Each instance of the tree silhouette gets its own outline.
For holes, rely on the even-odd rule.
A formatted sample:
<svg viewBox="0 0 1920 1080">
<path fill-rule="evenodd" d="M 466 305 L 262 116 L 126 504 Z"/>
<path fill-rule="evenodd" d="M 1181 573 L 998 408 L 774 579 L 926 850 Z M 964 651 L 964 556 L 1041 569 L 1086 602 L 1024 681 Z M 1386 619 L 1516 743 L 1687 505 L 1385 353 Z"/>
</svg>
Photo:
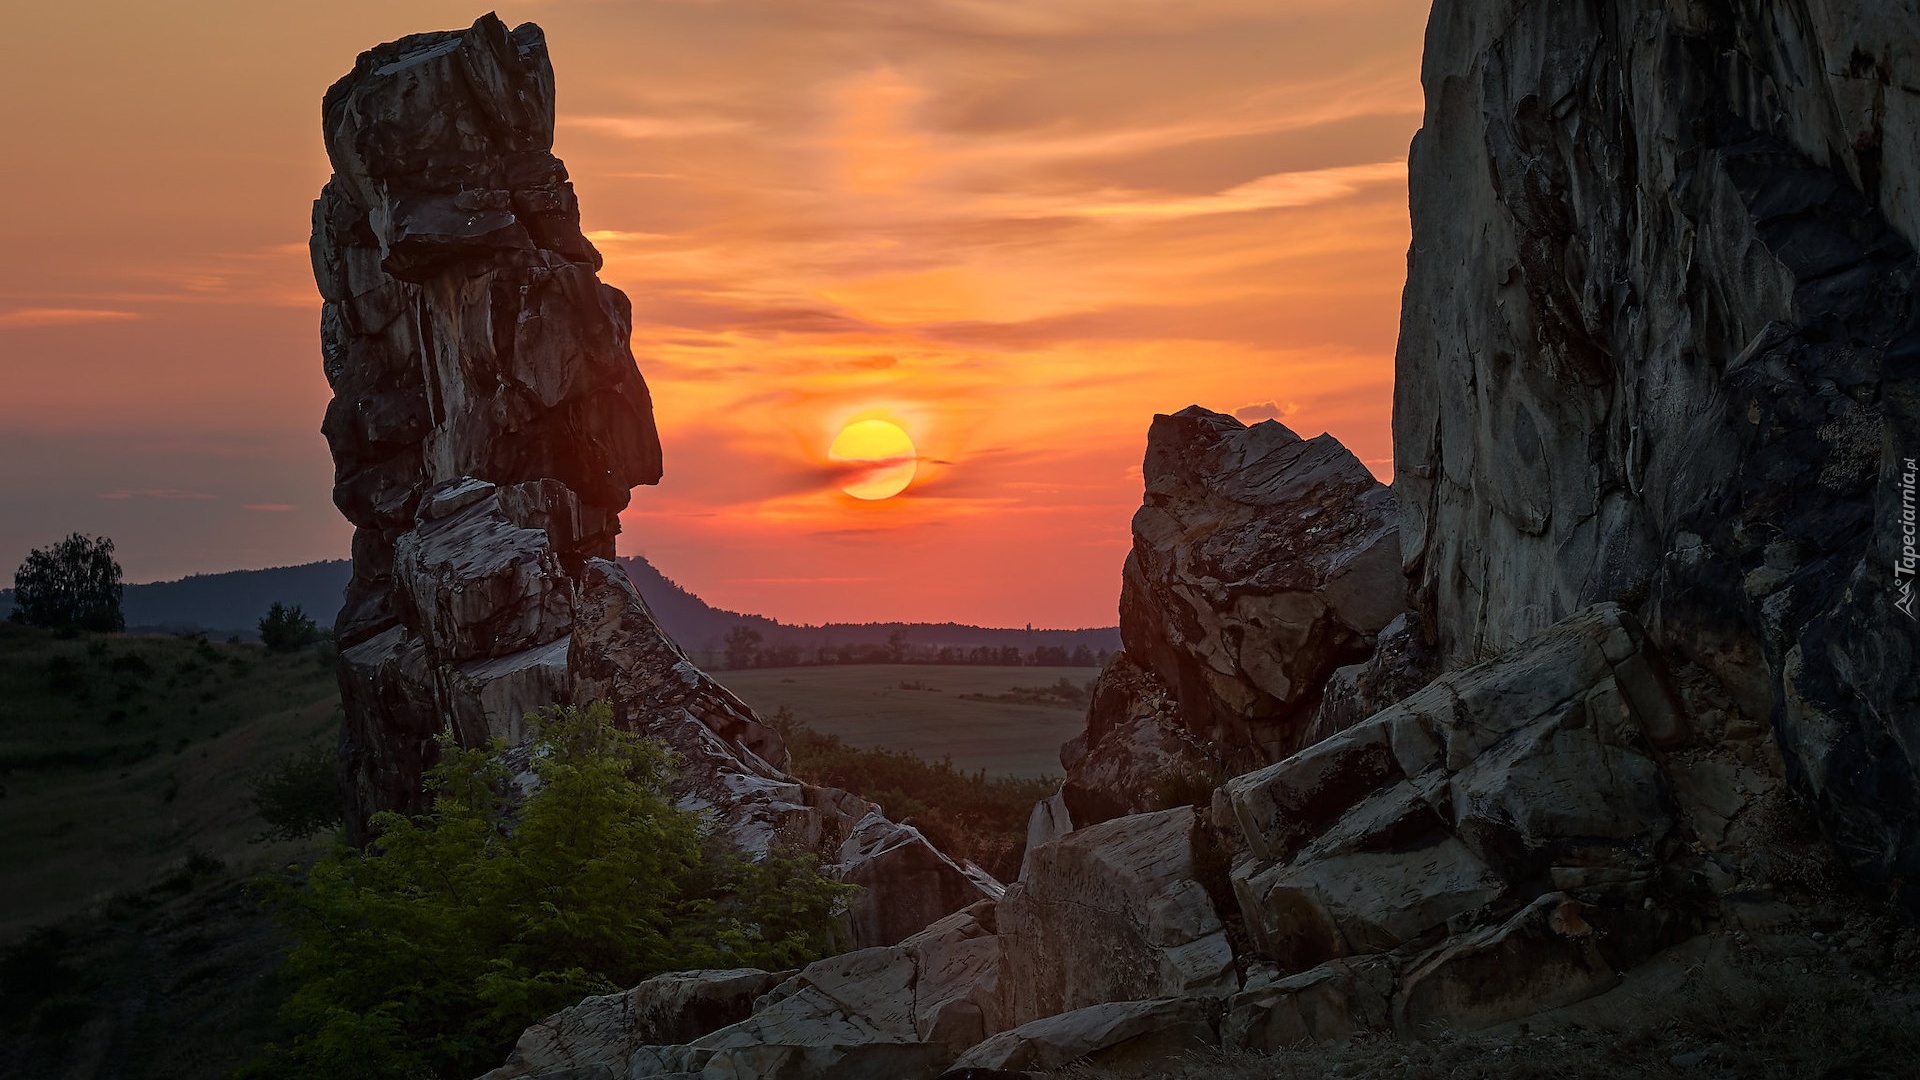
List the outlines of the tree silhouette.
<svg viewBox="0 0 1920 1080">
<path fill-rule="evenodd" d="M 729 630 L 724 639 L 727 667 L 735 669 L 751 667 L 763 639 L 759 631 L 745 624 L 740 624 Z"/>
<path fill-rule="evenodd" d="M 117 631 L 124 628 L 122 570 L 113 557 L 114 543 L 106 537 L 88 538 L 76 532 L 49 549 L 33 549 L 14 575 L 15 606 L 10 618 L 30 625 L 98 631 Z"/>
<path fill-rule="evenodd" d="M 300 605 L 286 606 L 276 600 L 271 606 L 266 616 L 259 620 L 258 629 L 262 643 L 275 652 L 292 651 L 312 644 L 320 640 L 322 635 L 314 619 L 306 615 Z"/>
</svg>

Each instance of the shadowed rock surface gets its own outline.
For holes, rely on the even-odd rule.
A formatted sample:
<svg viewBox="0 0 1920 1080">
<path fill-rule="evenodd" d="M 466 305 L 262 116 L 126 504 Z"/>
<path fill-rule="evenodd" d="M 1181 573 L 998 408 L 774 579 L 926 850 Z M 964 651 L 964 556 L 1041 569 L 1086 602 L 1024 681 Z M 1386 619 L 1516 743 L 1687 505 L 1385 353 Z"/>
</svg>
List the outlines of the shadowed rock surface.
<svg viewBox="0 0 1920 1080">
<path fill-rule="evenodd" d="M 1339 444 L 1193 409 L 1155 419 L 1121 601 L 1124 651 L 1103 673 L 1061 792 L 1034 808 L 1022 876 L 999 903 L 978 903 L 900 944 L 817 964 L 756 1002 L 750 1018 L 683 1044 L 628 1053 L 629 1076 L 932 1077 L 1092 1063 L 1143 1069 L 1203 1047 L 1259 1051 L 1371 1032 L 1482 1030 L 1603 996 L 1629 973 L 1695 957 L 1793 923 L 1801 867 L 1785 867 L 1790 780 L 1813 797 L 1839 847 L 1870 875 L 1909 873 L 1914 859 L 1915 631 L 1899 606 L 1894 556 L 1916 417 L 1913 237 L 1920 218 L 1919 12 L 1850 0 L 1795 0 L 1761 9 L 1644 0 L 1439 2 L 1427 37 L 1427 120 L 1412 157 L 1414 243 L 1398 363 L 1395 439 L 1401 489 L 1388 493 Z M 930 1025 L 910 987 L 931 985 L 947 1019 Z"/>
<path fill-rule="evenodd" d="M 1247 427 L 1234 418 L 1194 406 L 1152 420 L 1143 466 L 1145 500 L 1133 520 L 1133 547 L 1126 560 L 1119 608 L 1123 648 L 1098 679 L 1085 733 L 1063 748 L 1064 796 L 1078 826 L 1182 803 L 1191 789 L 1284 757 L 1304 744 L 1328 677 L 1338 668 L 1369 659 L 1377 636 L 1406 606 L 1393 494 L 1330 434 L 1307 441 L 1274 420 Z"/>
<path fill-rule="evenodd" d="M 1920 456 L 1920 346 L 1912 246 L 1920 225 L 1920 9 L 1865 0 L 1794 0 L 1770 5 L 1440 1 L 1433 12 L 1425 60 L 1426 116 L 1410 160 L 1413 243 L 1396 368 L 1395 453 L 1406 553 L 1422 622 L 1448 663 L 1457 666 L 1506 649 L 1586 604 L 1613 599 L 1637 609 L 1660 644 L 1711 668 L 1753 718 L 1774 723 L 1791 773 L 1857 867 L 1876 877 L 1920 880 L 1920 625 L 1903 610 L 1902 515 L 1908 460 Z"/>
<path fill-rule="evenodd" d="M 545 705 L 610 701 L 617 723 L 664 740 L 681 758 L 675 794 L 745 852 L 778 846 L 816 854 L 835 877 L 861 885 L 846 927 L 857 945 L 888 945 L 1000 889 L 987 875 L 961 868 L 866 800 L 794 780 L 781 741 L 740 700 L 702 673 L 661 631 L 612 555 L 629 488 L 661 477 L 661 456 L 646 388 L 629 349 L 630 309 L 624 295 L 596 280 L 601 260 L 579 230 L 577 206 L 563 166 L 552 155 L 554 87 L 543 36 L 531 23 L 512 30 L 489 14 L 464 31 L 414 35 L 369 51 L 326 95 L 322 118 L 334 175 L 314 207 L 313 264 L 323 297 L 322 346 L 333 397 L 323 427 L 336 461 L 335 503 L 356 527 L 352 579 L 337 625 L 345 717 L 342 758 L 354 800 L 349 832 L 362 841 L 371 813 L 422 811 L 422 775 L 444 730 L 465 746 L 524 742 L 523 715 Z"/>
</svg>

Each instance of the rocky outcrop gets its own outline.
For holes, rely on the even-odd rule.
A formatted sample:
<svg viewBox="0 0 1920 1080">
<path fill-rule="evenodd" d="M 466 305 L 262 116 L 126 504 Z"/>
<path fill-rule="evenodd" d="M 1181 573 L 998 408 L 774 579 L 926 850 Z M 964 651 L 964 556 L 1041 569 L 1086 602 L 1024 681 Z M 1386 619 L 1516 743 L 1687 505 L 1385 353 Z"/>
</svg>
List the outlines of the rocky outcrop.
<svg viewBox="0 0 1920 1080">
<path fill-rule="evenodd" d="M 1233 779 L 1218 794 L 1214 813 L 1243 847 L 1230 876 L 1255 949 L 1284 975 L 1321 972 L 1239 995 L 1229 1015 L 1235 1040 L 1254 1049 L 1382 1022 L 1389 1009 L 1402 1030 L 1438 1023 L 1472 1029 L 1604 990 L 1619 973 L 1694 931 L 1711 900 L 1698 848 L 1678 808 L 1668 755 L 1698 739 L 1690 709 L 1638 624 L 1616 605 L 1599 605 L 1562 622 L 1506 656 L 1441 678 L 1397 705 L 1272 767 Z M 1368 955 L 1391 961 L 1389 968 L 1351 965 Z"/>
<path fill-rule="evenodd" d="M 1225 749 L 1194 734 L 1184 723 L 1177 701 L 1157 675 L 1139 665 L 1123 651 L 1115 654 L 1095 681 L 1084 731 L 1062 747 L 1060 759 L 1067 772 L 1057 799 L 1075 824 L 1084 825 L 1184 804 L 1196 792 L 1209 792 L 1227 773 Z"/>
<path fill-rule="evenodd" d="M 1239 983 L 1233 955 L 1209 891 L 1198 881 L 1211 854 L 1194 810 L 1185 807 L 1113 820 L 1038 845 L 1025 878 L 998 903 L 982 901 L 942 919 L 893 946 L 864 949 L 812 964 L 756 999 L 745 1017 L 694 1031 L 683 1003 L 727 996 L 764 972 L 699 973 L 653 980 L 624 995 L 593 999 L 530 1028 L 510 1062 L 485 1080 L 676 1077 L 686 1075 L 914 1080 L 950 1070 L 1051 1068 L 1081 1059 L 1112 1064 L 1167 1061 L 1219 1043 L 1219 1020 Z M 647 1041 L 668 1029 L 692 1033 L 678 1044 Z"/>
<path fill-rule="evenodd" d="M 1661 645 L 1712 670 L 1751 717 L 1774 725 L 1790 772 L 1856 866 L 1875 878 L 1920 880 L 1920 624 L 1911 617 L 1908 533 L 1920 436 L 1920 329 L 1913 248 L 1920 226 L 1920 17 L 1912 5 L 1802 0 L 1758 6 L 1618 0 L 1571 6 L 1537 0 L 1443 1 L 1434 8 L 1425 63 L 1427 115 L 1410 160 L 1413 241 L 1396 371 L 1395 453 L 1406 553 L 1423 626 L 1453 667 L 1507 649 L 1584 605 L 1612 599 L 1636 609 Z"/>
<path fill-rule="evenodd" d="M 1256 949 L 1286 972 L 1303 971 L 1336 957 L 1384 952 L 1486 921 L 1490 913 L 1514 909 L 1552 887 L 1575 889 L 1592 922 L 1606 924 L 1624 965 L 1663 946 L 1683 904 L 1664 878 L 1679 824 L 1657 748 L 1686 740 L 1685 713 L 1638 626 L 1615 605 L 1601 605 L 1563 623 L 1509 656 L 1442 678 L 1401 703 L 1272 767 L 1232 779 L 1218 794 L 1215 811 L 1243 846 L 1231 878 Z"/>
<path fill-rule="evenodd" d="M 1190 730 L 1212 743 L 1272 760 L 1298 748 L 1299 733 L 1292 721 L 1313 704 L 1323 679 L 1337 666 L 1366 657 L 1379 630 L 1405 607 L 1393 494 L 1330 434 L 1306 441 L 1274 420 L 1247 427 L 1235 419 L 1195 407 L 1152 421 L 1143 468 L 1146 497 L 1133 522 L 1134 545 L 1125 566 L 1120 606 L 1124 651 L 1168 685 Z"/>
<path fill-rule="evenodd" d="M 376 810 L 420 811 L 423 773 L 443 730 L 465 746 L 524 741 L 523 716 L 544 705 L 609 701 L 617 723 L 664 740 L 681 758 L 676 795 L 743 851 L 763 852 L 776 845 L 817 854 L 835 877 L 861 885 L 848 916 L 849 937 L 858 945 L 892 945 L 944 915 L 999 892 L 990 877 L 960 867 L 866 800 L 794 780 L 780 738 L 668 641 L 613 558 L 617 519 L 633 485 L 658 481 L 662 464 L 647 391 L 629 349 L 630 311 L 624 295 L 596 280 L 601 259 L 579 230 L 577 206 L 563 166 L 553 156 L 553 77 L 540 29 L 484 17 L 464 31 L 416 35 L 371 50 L 326 94 L 322 120 L 334 174 L 314 206 L 313 266 L 323 296 L 322 349 L 333 396 L 323 427 L 336 461 L 335 502 L 356 528 L 352 580 L 337 626 L 346 719 L 342 755 L 354 802 L 349 826 L 359 840 Z"/>
<path fill-rule="evenodd" d="M 1105 1002 L 1227 994 L 1239 987 L 1233 955 L 1208 890 L 1197 880 L 1207 841 L 1193 809 L 1183 806 L 1152 814 L 1120 818 L 1078 830 L 1031 852 L 1026 874 L 1008 890 L 995 915 L 1001 943 L 999 979 L 1006 1027 Z"/>
<path fill-rule="evenodd" d="M 485 1075 L 481 1080 L 514 1080 L 558 1074 L 577 1077 L 624 1077 L 627 1062 L 640 1047 L 688 1042 L 750 1016 L 754 1001 L 796 973 L 773 974 L 756 968 L 678 972 L 655 977 L 623 993 L 590 998 L 531 1027 L 522 1034 L 505 1065 Z"/>
<path fill-rule="evenodd" d="M 1145 501 L 1133 519 L 1133 547 L 1124 566 L 1120 613 L 1123 648 L 1098 679 L 1085 732 L 1062 750 L 1067 804 L 1080 825 L 1175 805 L 1206 794 L 1223 777 L 1276 760 L 1304 745 L 1328 678 L 1336 669 L 1369 659 L 1377 636 L 1406 606 L 1393 494 L 1329 434 L 1307 441 L 1273 420 L 1247 427 L 1234 418 L 1193 406 L 1152 420 L 1143 467 Z"/>
<path fill-rule="evenodd" d="M 656 978 L 623 995 L 592 999 L 529 1028 L 508 1063 L 483 1080 L 570 1080 L 693 1076 L 777 1077 L 786 1080 L 926 1080 L 988 1036 L 1000 945 L 993 933 L 993 903 L 985 902 L 952 914 L 895 946 L 863 949 L 820 961 L 780 978 L 753 971 L 688 974 Z M 739 992 L 753 986 L 763 991 L 743 1007 Z"/>
<path fill-rule="evenodd" d="M 528 708 L 552 703 L 571 628 L 571 574 L 590 558 L 613 558 L 617 517 L 634 485 L 658 482 L 662 462 L 647 389 L 629 352 L 630 308 L 623 294 L 597 281 L 600 258 L 580 231 L 577 204 L 564 167 L 553 155 L 553 81 L 543 36 L 531 23 L 513 31 L 491 16 L 464 32 L 414 35 L 369 51 L 327 92 L 321 113 L 333 175 L 314 206 L 313 266 L 322 298 L 322 352 L 333 397 L 322 426 L 336 463 L 334 502 L 355 527 L 354 574 L 335 632 L 345 661 L 346 759 L 359 819 L 378 809 L 418 809 L 420 770 L 444 716 L 460 715 L 463 736 L 509 728 Z"/>
</svg>

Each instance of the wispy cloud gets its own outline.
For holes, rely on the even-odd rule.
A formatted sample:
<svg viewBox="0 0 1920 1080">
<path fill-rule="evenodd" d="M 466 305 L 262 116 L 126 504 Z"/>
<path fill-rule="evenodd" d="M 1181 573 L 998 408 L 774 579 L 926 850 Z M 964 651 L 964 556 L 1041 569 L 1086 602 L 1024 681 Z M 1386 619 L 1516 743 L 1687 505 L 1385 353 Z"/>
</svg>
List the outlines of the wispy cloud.
<svg viewBox="0 0 1920 1080">
<path fill-rule="evenodd" d="M 297 508 L 293 505 L 281 503 L 244 503 L 244 509 L 251 511 L 277 513 L 289 512 Z"/>
<path fill-rule="evenodd" d="M 754 125 L 748 121 L 721 117 L 611 116 L 566 117 L 560 120 L 560 127 L 579 129 L 634 140 L 688 138 L 706 136 L 743 134 L 753 130 Z"/>
<path fill-rule="evenodd" d="M 1280 421 L 1299 411 L 1299 404 L 1290 401 L 1284 404 L 1270 400 L 1262 402 L 1252 403 L 1235 408 L 1232 415 L 1243 423 L 1252 424 L 1268 420 Z"/>
<path fill-rule="evenodd" d="M 127 311 L 89 308 L 49 308 L 20 309 L 0 313 L 0 329 L 48 327 L 133 320 L 140 318 L 139 314 Z"/>
<path fill-rule="evenodd" d="M 123 500 L 139 498 L 145 498 L 169 500 L 214 500 L 218 496 L 208 493 L 177 489 L 122 489 L 98 494 L 98 498 L 112 500 Z"/>
</svg>

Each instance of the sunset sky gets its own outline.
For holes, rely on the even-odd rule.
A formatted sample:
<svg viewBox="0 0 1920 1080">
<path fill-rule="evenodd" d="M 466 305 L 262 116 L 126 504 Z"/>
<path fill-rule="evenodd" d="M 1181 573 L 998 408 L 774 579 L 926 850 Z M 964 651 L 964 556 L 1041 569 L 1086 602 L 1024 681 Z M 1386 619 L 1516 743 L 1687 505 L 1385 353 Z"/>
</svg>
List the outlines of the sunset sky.
<svg viewBox="0 0 1920 1080">
<path fill-rule="evenodd" d="M 544 26 L 558 77 L 559 141 L 609 281 L 635 302 L 634 350 L 654 394 L 667 478 L 636 493 L 620 544 L 714 604 L 795 621 L 910 619 L 1058 627 L 1111 625 L 1150 416 L 1194 404 L 1335 435 L 1388 479 L 1391 360 L 1408 235 L 1404 161 L 1421 109 L 1418 67 L 1426 4 L 1395 0 L 558 0 L 500 7 L 502 19 Z M 305 255 L 311 201 L 328 174 L 318 132 L 319 96 L 364 47 L 411 32 L 464 26 L 486 9 L 447 3 L 72 2 L 13 7 L 0 104 L 8 146 L 0 197 L 0 578 L 29 551 L 75 530 L 113 536 L 130 582 L 346 556 L 350 531 L 330 503 L 331 462 L 317 430 L 327 397 L 317 349 L 318 301 Z M 913 485 L 891 499 L 857 500 L 839 490 L 827 450 L 845 424 L 871 418 L 899 424 L 920 455 Z"/>
</svg>

